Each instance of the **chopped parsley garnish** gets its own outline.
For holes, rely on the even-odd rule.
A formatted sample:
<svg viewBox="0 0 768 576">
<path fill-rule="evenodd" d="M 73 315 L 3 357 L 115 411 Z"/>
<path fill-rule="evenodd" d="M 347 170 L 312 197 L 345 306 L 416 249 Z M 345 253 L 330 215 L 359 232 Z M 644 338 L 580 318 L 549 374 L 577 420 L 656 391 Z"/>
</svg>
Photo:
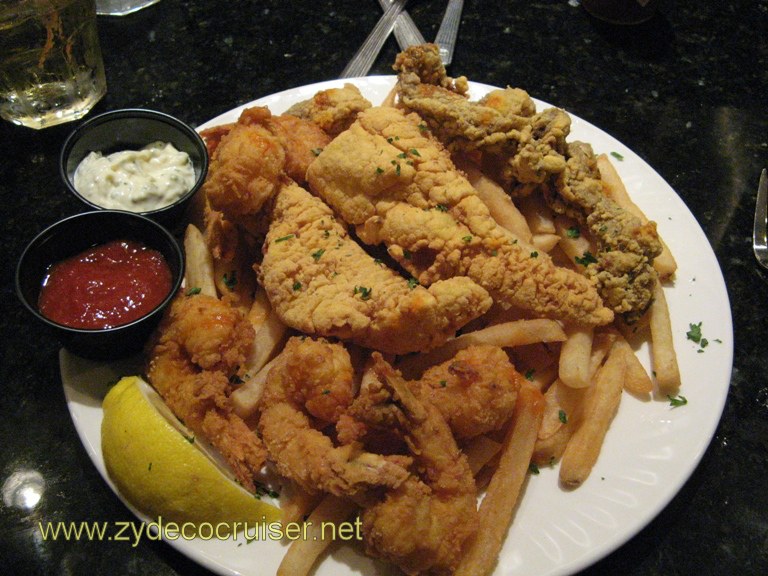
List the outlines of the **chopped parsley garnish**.
<svg viewBox="0 0 768 576">
<path fill-rule="evenodd" d="M 419 286 L 419 282 L 416 278 L 410 277 L 407 282 L 410 289 L 414 289 L 415 287 Z"/>
<path fill-rule="evenodd" d="M 322 392 L 322 395 L 328 395 L 330 394 L 330 390 L 326 389 L 325 388 Z"/>
<path fill-rule="evenodd" d="M 466 235 L 468 236 L 464 236 L 462 239 L 465 243 L 469 243 L 471 242 L 473 238 L 471 235 Z"/>
<path fill-rule="evenodd" d="M 292 287 L 294 291 L 298 291 L 301 290 L 302 286 L 301 282 L 297 281 L 295 281 L 292 286 Z"/>
<path fill-rule="evenodd" d="M 440 380 L 439 383 L 441 387 L 445 388 L 447 385 L 447 381 L 445 380 Z"/>
<path fill-rule="evenodd" d="M 318 250 L 312 253 L 311 255 L 313 259 L 314 259 L 316 263 L 321 258 L 325 251 L 325 249 L 318 249 Z"/>
<path fill-rule="evenodd" d="M 534 475 L 538 475 L 540 472 L 538 465 L 533 462 L 532 461 L 529 465 L 529 472 Z"/>
<path fill-rule="evenodd" d="M 403 152 L 399 154 L 398 153 L 397 157 L 403 159 L 407 158 L 407 154 L 404 152 Z"/>
<path fill-rule="evenodd" d="M 202 289 L 199 287 L 191 287 L 185 292 L 186 296 L 191 296 L 196 295 L 201 293 Z"/>
<path fill-rule="evenodd" d="M 703 353 L 704 349 L 709 345 L 709 340 L 703 337 L 701 329 L 702 321 L 697 324 L 689 323 L 689 330 L 686 334 L 687 339 L 690 340 L 699 345 L 698 353 Z M 717 339 L 716 338 L 715 342 L 721 343 L 721 340 Z"/>
<path fill-rule="evenodd" d="M 538 253 L 537 251 L 534 251 L 530 253 L 530 257 L 533 258 L 537 258 L 539 254 Z"/>
<path fill-rule="evenodd" d="M 670 395 L 666 395 L 670 402 L 670 406 L 675 407 L 685 406 L 688 402 L 686 397 L 681 395 L 674 397 Z"/>
<path fill-rule="evenodd" d="M 624 160 L 624 156 L 617 152 L 613 151 L 609 153 L 611 154 L 610 155 L 617 159 L 617 160 L 622 161 Z"/>
<path fill-rule="evenodd" d="M 327 239 L 330 235 L 330 231 L 328 230 L 324 230 L 323 235 L 323 237 Z"/>
<path fill-rule="evenodd" d="M 565 411 L 561 409 L 558 413 L 558 417 L 561 423 L 566 424 L 568 420 L 567 415 Z"/>
<path fill-rule="evenodd" d="M 582 257 L 575 257 L 575 262 L 585 267 L 592 263 L 596 263 L 597 259 L 587 250 Z"/>
<path fill-rule="evenodd" d="M 278 238 L 273 242 L 278 243 L 283 242 L 289 240 L 293 238 L 295 238 L 295 234 L 289 234 Z"/>
<path fill-rule="evenodd" d="M 323 150 L 323 148 L 314 148 L 313 150 L 312 148 L 312 152 L 315 156 L 319 156 L 320 154 Z"/>
<path fill-rule="evenodd" d="M 437 210 L 441 212 L 447 212 L 449 208 L 442 204 L 438 204 L 436 207 Z"/>
<path fill-rule="evenodd" d="M 411 260 L 412 256 L 412 255 L 411 251 L 407 250 L 407 249 L 403 251 L 403 255 L 404 259 L 409 260 Z"/>
<path fill-rule="evenodd" d="M 232 271 L 230 275 L 226 273 L 223 276 L 223 280 L 228 289 L 232 290 L 236 287 L 237 283 L 237 278 L 236 271 Z"/>
<path fill-rule="evenodd" d="M 424 124 L 422 123 L 418 125 L 419 130 L 424 131 L 428 130 L 428 127 Z"/>
<path fill-rule="evenodd" d="M 375 258 L 377 259 L 374 259 L 374 263 L 381 266 L 384 266 L 384 262 L 379 258 Z"/>
<path fill-rule="evenodd" d="M 355 286 L 353 292 L 354 295 L 360 294 L 362 300 L 368 300 L 371 296 L 372 288 L 368 287 L 360 286 Z"/>
<path fill-rule="evenodd" d="M 572 238 L 579 238 L 581 234 L 580 229 L 576 226 L 572 226 L 567 229 L 566 232 L 567 237 Z"/>
<path fill-rule="evenodd" d="M 418 150 L 414 148 L 413 148 L 408 152 L 414 156 L 420 157 L 420 154 Z"/>
<path fill-rule="evenodd" d="M 381 174 L 385 171 L 380 167 L 377 167 L 375 172 L 377 173 L 375 174 Z"/>
<path fill-rule="evenodd" d="M 534 369 L 530 369 L 525 372 L 524 376 L 527 380 L 532 381 L 535 373 L 535 371 Z"/>
</svg>

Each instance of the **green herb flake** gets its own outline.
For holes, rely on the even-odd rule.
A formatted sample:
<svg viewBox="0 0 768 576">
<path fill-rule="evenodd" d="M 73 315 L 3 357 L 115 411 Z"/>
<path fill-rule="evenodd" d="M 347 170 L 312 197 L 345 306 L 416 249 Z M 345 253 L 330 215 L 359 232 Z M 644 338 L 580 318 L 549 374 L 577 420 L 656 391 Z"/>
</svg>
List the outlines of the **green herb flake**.
<svg viewBox="0 0 768 576">
<path fill-rule="evenodd" d="M 371 298 L 372 288 L 368 287 L 360 286 L 355 286 L 353 292 L 354 295 L 360 294 L 362 300 L 367 300 Z"/>
<path fill-rule="evenodd" d="M 532 475 L 536 475 L 540 474 L 540 471 L 538 465 L 533 462 L 532 461 L 529 465 L 529 471 Z"/>
<path fill-rule="evenodd" d="M 302 286 L 301 282 L 297 281 L 295 281 L 292 286 L 293 291 L 297 291 L 301 290 Z"/>
<path fill-rule="evenodd" d="M 561 409 L 558 413 L 558 417 L 561 423 L 566 424 L 567 424 L 568 420 L 567 415 L 565 411 Z"/>
<path fill-rule="evenodd" d="M 374 263 L 380 266 L 384 266 L 384 262 L 379 258 L 375 258 L 377 259 L 374 259 Z"/>
<path fill-rule="evenodd" d="M 622 161 L 624 160 L 624 156 L 617 152 L 613 151 L 609 153 L 611 154 L 610 155 L 620 161 Z"/>
<path fill-rule="evenodd" d="M 328 395 L 330 394 L 330 390 L 326 389 L 325 388 L 322 392 L 322 395 Z"/>
<path fill-rule="evenodd" d="M 440 380 L 439 383 L 441 387 L 445 388 L 447 385 L 447 381 L 445 380 Z"/>
<path fill-rule="evenodd" d="M 321 258 L 325 251 L 325 249 L 318 249 L 318 250 L 312 253 L 311 255 L 315 262 L 319 261 L 320 257 Z"/>
<path fill-rule="evenodd" d="M 282 242 L 295 238 L 295 234 L 289 234 L 278 238 L 273 242 L 278 243 Z"/>
<path fill-rule="evenodd" d="M 597 259 L 587 250 L 582 257 L 575 257 L 575 262 L 585 267 L 592 263 L 596 263 Z"/>
<path fill-rule="evenodd" d="M 378 175 L 383 173 L 384 171 L 381 167 L 377 167 L 375 171 L 376 174 Z"/>
<path fill-rule="evenodd" d="M 420 285 L 418 280 L 416 278 L 410 277 L 407 282 L 410 289 L 414 289 L 418 286 Z"/>
<path fill-rule="evenodd" d="M 437 210 L 441 212 L 447 212 L 449 208 L 442 204 L 438 204 L 436 207 Z"/>
<path fill-rule="evenodd" d="M 323 236 L 325 239 L 329 238 L 330 234 L 330 231 L 328 230 L 324 230 L 323 235 Z"/>
<path fill-rule="evenodd" d="M 470 243 L 473 239 L 474 238 L 470 235 L 466 235 L 468 236 L 465 236 L 461 239 L 466 243 Z"/>
<path fill-rule="evenodd" d="M 418 150 L 414 148 L 413 148 L 409 151 L 411 155 L 419 157 L 421 156 Z"/>
<path fill-rule="evenodd" d="M 231 274 L 224 273 L 223 278 L 224 283 L 229 290 L 234 290 L 237 285 L 237 276 L 236 271 L 232 271 Z"/>
<path fill-rule="evenodd" d="M 399 154 L 398 153 L 397 157 L 402 159 L 406 159 L 407 158 L 407 154 L 404 152 L 403 152 Z"/>
<path fill-rule="evenodd" d="M 687 339 L 699 344 L 702 338 L 702 333 L 701 329 L 702 321 L 697 324 L 689 323 L 689 330 L 686 334 Z"/>
<path fill-rule="evenodd" d="M 538 253 L 537 251 L 534 251 L 530 253 L 530 257 L 533 258 L 537 258 L 539 254 Z"/>
<path fill-rule="evenodd" d="M 200 294 L 202 290 L 200 287 L 192 287 L 187 290 L 185 294 L 187 296 L 192 296 Z"/>
<path fill-rule="evenodd" d="M 670 405 L 674 408 L 686 405 L 688 402 L 686 397 L 681 395 L 674 397 L 670 395 L 667 395 L 668 400 L 669 398 Z"/>
<path fill-rule="evenodd" d="M 580 229 L 576 226 L 572 226 L 567 229 L 566 232 L 567 237 L 572 238 L 579 238 L 581 234 Z"/>
<path fill-rule="evenodd" d="M 527 380 L 532 381 L 535 373 L 535 371 L 534 369 L 530 369 L 525 372 L 524 376 Z"/>
<path fill-rule="evenodd" d="M 312 152 L 315 156 L 319 156 L 321 152 L 322 154 L 323 148 L 314 148 L 313 150 L 312 148 Z"/>
</svg>

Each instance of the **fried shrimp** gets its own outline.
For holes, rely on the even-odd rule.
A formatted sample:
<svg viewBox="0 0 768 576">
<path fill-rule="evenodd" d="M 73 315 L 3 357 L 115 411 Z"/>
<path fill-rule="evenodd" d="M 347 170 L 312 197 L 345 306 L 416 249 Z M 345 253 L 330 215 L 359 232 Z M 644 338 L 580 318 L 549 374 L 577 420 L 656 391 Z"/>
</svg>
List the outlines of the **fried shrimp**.
<svg viewBox="0 0 768 576">
<path fill-rule="evenodd" d="M 372 489 L 380 487 L 393 488 L 399 486 L 408 476 L 407 470 L 400 465 L 409 461 L 400 457 L 386 457 L 362 451 L 361 445 L 354 443 L 337 447 L 329 436 L 323 433 L 322 428 L 336 421 L 352 402 L 355 390 L 354 375 L 350 357 L 343 345 L 322 340 L 295 337 L 288 341 L 279 360 L 269 373 L 263 397 L 258 427 L 268 451 L 280 474 L 290 479 L 309 493 L 327 492 L 337 496 L 346 496 L 360 502 L 366 501 Z"/>
<path fill-rule="evenodd" d="M 472 437 L 499 429 L 508 421 L 512 414 L 520 385 L 520 377 L 501 348 L 483 345 L 469 347 L 460 351 L 451 359 L 426 371 L 420 380 L 411 384 L 421 398 L 435 405 L 448 423 L 455 437 L 459 439 Z"/>
<path fill-rule="evenodd" d="M 363 536 L 367 553 L 393 562 L 408 574 L 448 574 L 456 567 L 466 541 L 477 529 L 476 486 L 466 458 L 459 449 L 445 420 L 435 406 L 418 398 L 401 375 L 385 362 L 379 353 L 373 353 L 373 369 L 376 376 L 350 407 L 350 414 L 367 426 L 396 430 L 402 433 L 414 457 L 414 466 L 418 471 L 399 486 L 388 491 L 382 500 L 364 509 L 361 514 Z"/>
<path fill-rule="evenodd" d="M 259 438 L 233 410 L 229 397 L 231 391 L 230 378 L 237 376 L 253 340 L 253 329 L 237 309 L 214 297 L 199 294 L 192 296 L 177 295 L 149 346 L 147 377 L 177 417 L 196 434 L 206 439 L 216 448 L 231 467 L 236 479 L 247 489 L 255 491 L 254 476 L 260 472 L 265 460 L 266 452 Z"/>
</svg>

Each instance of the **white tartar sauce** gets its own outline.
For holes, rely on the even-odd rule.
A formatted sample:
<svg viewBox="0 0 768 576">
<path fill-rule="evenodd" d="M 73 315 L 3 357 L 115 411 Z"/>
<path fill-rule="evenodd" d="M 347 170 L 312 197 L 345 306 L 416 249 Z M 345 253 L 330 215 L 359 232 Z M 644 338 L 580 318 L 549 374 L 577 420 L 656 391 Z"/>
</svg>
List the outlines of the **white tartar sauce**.
<svg viewBox="0 0 768 576">
<path fill-rule="evenodd" d="M 172 204 L 192 188 L 195 182 L 195 171 L 188 154 L 177 150 L 172 144 L 157 141 L 149 144 L 140 150 L 129 150 L 117 152 L 104 156 L 99 152 L 92 152 L 82 160 L 75 171 L 74 180 L 75 189 L 84 197 L 93 203 L 105 208 L 142 212 L 158 209 Z"/>
</svg>

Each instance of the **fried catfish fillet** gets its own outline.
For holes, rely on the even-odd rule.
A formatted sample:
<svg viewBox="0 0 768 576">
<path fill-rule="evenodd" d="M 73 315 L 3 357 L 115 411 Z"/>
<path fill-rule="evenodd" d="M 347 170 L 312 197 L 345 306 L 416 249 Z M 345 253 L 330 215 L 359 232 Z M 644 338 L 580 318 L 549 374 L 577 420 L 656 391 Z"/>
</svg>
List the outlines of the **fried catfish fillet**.
<svg viewBox="0 0 768 576">
<path fill-rule="evenodd" d="M 390 255 L 422 284 L 427 286 L 447 278 L 467 276 L 485 288 L 497 302 L 505 308 L 516 307 L 539 315 L 587 325 L 603 325 L 613 320 L 613 313 L 604 307 L 592 281 L 574 271 L 556 266 L 547 254 L 538 253 L 495 222 L 469 182 L 454 166 L 446 149 L 432 137 L 420 117 L 394 108 L 372 108 L 359 115 L 355 123 L 332 141 L 309 167 L 307 177 L 311 187 L 347 222 L 355 226 L 358 236 L 369 245 L 385 244 Z"/>
<path fill-rule="evenodd" d="M 369 255 L 349 236 L 345 226 L 336 220 L 331 208 L 293 182 L 282 187 L 276 198 L 270 228 L 263 247 L 264 257 L 259 270 L 260 281 L 266 290 L 271 304 L 285 324 L 307 334 L 336 337 L 385 352 L 399 354 L 430 349 L 444 342 L 466 323 L 484 313 L 492 303 L 486 291 L 470 279 L 463 277 L 452 278 L 426 288 L 406 279 Z"/>
<path fill-rule="evenodd" d="M 337 135 L 348 128 L 356 118 L 358 113 L 371 107 L 371 103 L 363 97 L 358 88 L 352 84 L 347 83 L 341 88 L 333 88 L 317 92 L 312 98 L 298 103 L 287 110 L 286 114 L 308 120 L 316 124 L 329 135 L 333 136 Z"/>
</svg>

